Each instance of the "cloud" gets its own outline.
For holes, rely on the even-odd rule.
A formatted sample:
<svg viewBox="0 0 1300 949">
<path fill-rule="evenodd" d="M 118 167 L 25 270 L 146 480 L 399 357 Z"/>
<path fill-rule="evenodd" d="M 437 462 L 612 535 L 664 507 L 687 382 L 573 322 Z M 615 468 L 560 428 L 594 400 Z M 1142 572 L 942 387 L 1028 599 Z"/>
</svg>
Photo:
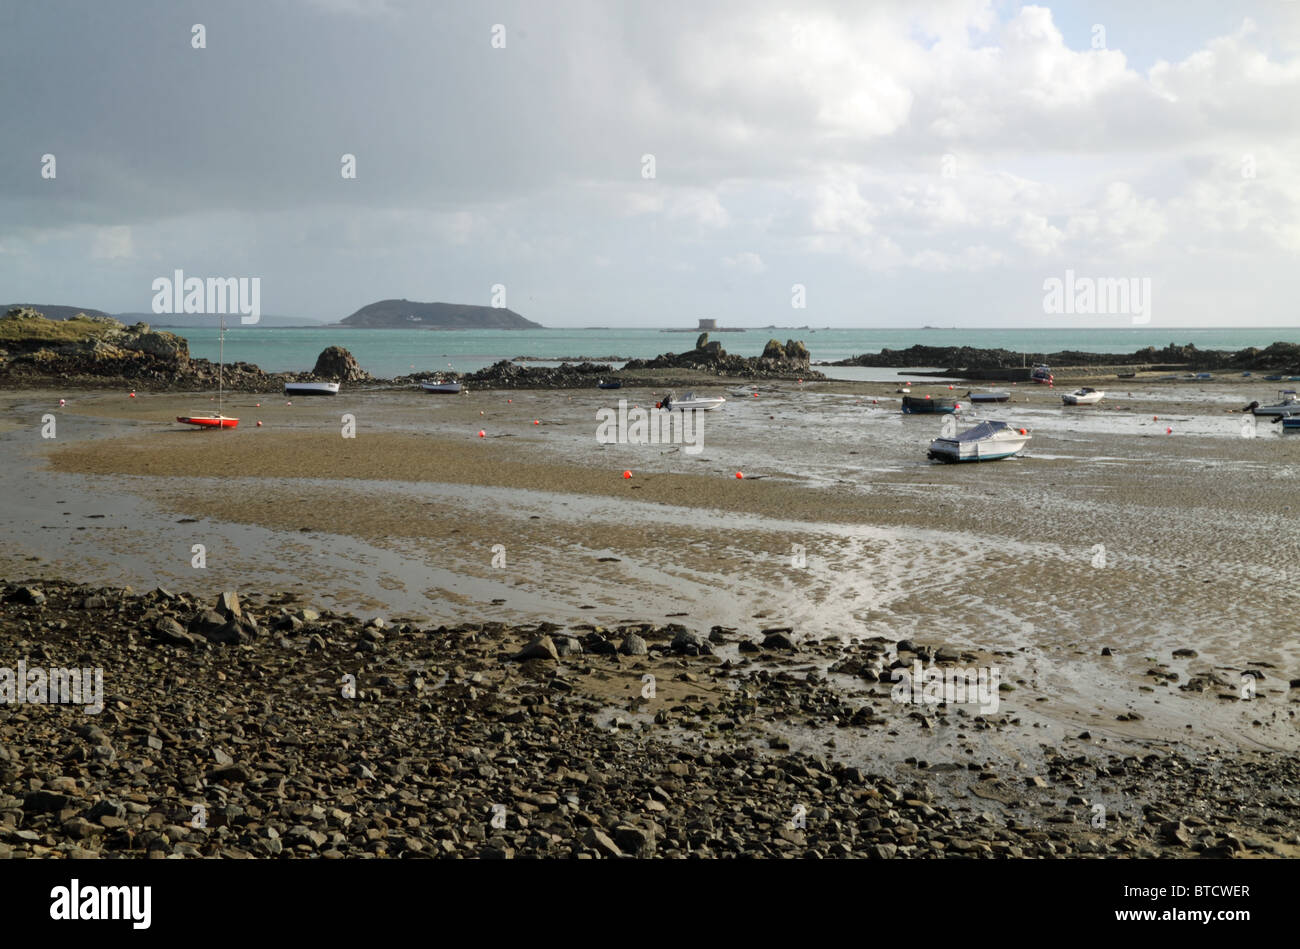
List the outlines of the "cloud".
<svg viewBox="0 0 1300 949">
<path fill-rule="evenodd" d="M 134 254 L 132 231 L 130 226 L 115 226 L 97 229 L 93 237 L 93 242 L 91 250 L 91 257 L 95 259 L 110 260 L 131 258 Z"/>
<path fill-rule="evenodd" d="M 1133 7 L 1097 50 L 1075 11 L 967 0 L 869 2 L 750 0 L 613 5 L 576 0 L 544 6 L 507 0 L 492 9 L 383 0 L 302 0 L 224 5 L 201 52 L 176 39 L 174 22 L 132 9 L 68 30 L 69 0 L 50 0 L 15 13 L 6 69 L 42 77 L 39 97 L 0 83 L 0 136 L 59 154 L 59 179 L 41 180 L 36 160 L 0 165 L 0 214 L 7 223 L 0 281 L 21 271 L 29 299 L 63 294 L 67 274 L 88 259 L 98 262 L 80 292 L 132 294 L 171 259 L 196 272 L 264 274 L 264 286 L 316 316 L 392 294 L 479 300 L 497 280 L 565 306 L 529 317 L 607 323 L 612 302 L 630 297 L 676 307 L 705 293 L 720 266 L 735 273 L 818 272 L 817 302 L 833 317 L 855 318 L 865 272 L 878 296 L 928 300 L 933 310 L 975 291 L 1009 313 L 1020 274 L 1086 263 L 1091 273 L 1159 272 L 1188 289 L 1187 319 L 1210 318 L 1214 298 L 1231 299 L 1247 279 L 1270 288 L 1261 319 L 1289 315 L 1300 227 L 1300 6 L 1260 4 L 1233 23 L 1220 12 L 1183 11 L 1176 30 L 1164 29 L 1163 13 Z M 338 159 L 357 155 L 357 178 L 342 179 Z M 507 25 L 507 48 L 490 45 L 492 24 Z M 43 73 L 49 48 L 61 49 L 61 70 Z M 641 155 L 656 155 L 656 178 L 642 178 Z M 564 283 L 574 273 L 586 282 L 575 296 Z M 100 306 L 142 309 L 134 298 Z M 737 297 L 737 317 L 753 307 Z M 102 48 L 122 51 L 105 64 Z"/>
<path fill-rule="evenodd" d="M 759 255 L 752 252 L 743 252 L 722 259 L 723 266 L 728 269 L 751 275 L 757 275 L 766 271 L 767 267 Z"/>
</svg>

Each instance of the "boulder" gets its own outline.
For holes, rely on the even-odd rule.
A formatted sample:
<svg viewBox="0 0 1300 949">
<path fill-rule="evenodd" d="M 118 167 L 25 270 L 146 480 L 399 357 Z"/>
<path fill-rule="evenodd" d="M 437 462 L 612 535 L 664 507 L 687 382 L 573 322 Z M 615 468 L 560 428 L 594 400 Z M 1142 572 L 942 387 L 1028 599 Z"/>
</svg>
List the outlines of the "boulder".
<svg viewBox="0 0 1300 949">
<path fill-rule="evenodd" d="M 629 633 L 624 639 L 619 649 L 622 654 L 630 656 L 642 656 L 647 655 L 647 645 L 644 639 L 639 635 L 635 633 Z"/>
<path fill-rule="evenodd" d="M 188 344 L 185 339 L 169 332 L 150 331 L 148 325 L 141 323 L 136 327 L 142 327 L 143 331 L 132 334 L 120 342 L 124 349 L 141 353 L 178 364 L 185 364 L 189 362 Z"/>
<path fill-rule="evenodd" d="M 233 591 L 224 591 L 219 597 L 213 610 L 228 619 L 238 619 L 243 615 L 237 592 Z"/>
<path fill-rule="evenodd" d="M 542 636 L 533 640 L 517 653 L 510 658 L 514 661 L 524 661 L 532 659 L 540 659 L 558 661 L 559 656 L 553 641 L 550 636 Z"/>
<path fill-rule="evenodd" d="M 6 601 L 17 603 L 21 605 L 41 606 L 45 604 L 46 598 L 44 593 L 38 588 L 30 586 L 20 586 L 6 597 Z"/>
<path fill-rule="evenodd" d="M 683 628 L 678 630 L 671 643 L 670 649 L 677 654 L 693 655 L 711 654 L 712 650 L 707 640 L 695 632 Z"/>
<path fill-rule="evenodd" d="M 158 617 L 153 629 L 154 637 L 162 642 L 174 645 L 195 645 L 195 640 L 176 619 L 168 616 Z"/>
<path fill-rule="evenodd" d="M 369 374 L 362 369 L 350 352 L 340 346 L 330 346 L 321 352 L 312 371 L 314 377 L 332 381 L 347 382 L 362 381 L 370 378 Z"/>
</svg>

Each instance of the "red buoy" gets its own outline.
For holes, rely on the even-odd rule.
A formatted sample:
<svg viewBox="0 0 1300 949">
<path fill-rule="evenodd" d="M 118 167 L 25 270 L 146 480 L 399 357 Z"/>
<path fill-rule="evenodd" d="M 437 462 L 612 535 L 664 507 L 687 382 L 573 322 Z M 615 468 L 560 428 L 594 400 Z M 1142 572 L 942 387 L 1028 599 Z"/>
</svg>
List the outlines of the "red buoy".
<svg viewBox="0 0 1300 949">
<path fill-rule="evenodd" d="M 629 470 L 625 470 L 621 476 L 625 479 L 632 479 L 632 472 Z"/>
<path fill-rule="evenodd" d="M 744 476 L 742 472 L 738 471 L 735 474 L 735 478 L 738 479 L 743 479 Z"/>
<path fill-rule="evenodd" d="M 479 438 L 484 438 L 485 436 L 485 430 L 479 430 L 477 434 Z"/>
</svg>

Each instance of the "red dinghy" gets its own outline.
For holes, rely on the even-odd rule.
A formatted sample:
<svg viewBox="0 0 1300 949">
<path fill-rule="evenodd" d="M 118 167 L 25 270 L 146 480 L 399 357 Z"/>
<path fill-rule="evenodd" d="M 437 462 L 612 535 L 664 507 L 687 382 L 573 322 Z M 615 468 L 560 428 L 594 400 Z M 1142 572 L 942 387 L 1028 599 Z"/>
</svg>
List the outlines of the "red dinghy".
<svg viewBox="0 0 1300 949">
<path fill-rule="evenodd" d="M 194 417 L 176 417 L 178 422 L 205 428 L 226 428 L 233 429 L 238 425 L 239 419 L 220 416 L 196 416 Z"/>
<path fill-rule="evenodd" d="M 221 413 L 223 405 L 224 395 L 224 315 L 220 322 L 220 336 L 218 390 L 218 411 L 217 415 L 181 416 L 175 417 L 179 423 L 191 425 L 202 428 L 219 429 L 233 429 L 237 427 L 239 419 L 226 417 Z"/>
</svg>

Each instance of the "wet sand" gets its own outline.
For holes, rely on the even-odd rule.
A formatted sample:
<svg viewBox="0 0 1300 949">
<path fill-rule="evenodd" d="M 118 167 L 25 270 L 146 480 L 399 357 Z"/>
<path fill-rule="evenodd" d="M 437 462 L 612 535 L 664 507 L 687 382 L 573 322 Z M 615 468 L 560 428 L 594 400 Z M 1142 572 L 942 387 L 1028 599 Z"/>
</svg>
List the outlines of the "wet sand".
<svg viewBox="0 0 1300 949">
<path fill-rule="evenodd" d="M 991 465 L 938 466 L 924 460 L 941 418 L 901 416 L 893 383 L 781 384 L 704 416 L 703 451 L 694 456 L 673 445 L 599 445 L 596 408 L 652 404 L 662 393 L 634 387 L 615 392 L 480 392 L 454 398 L 399 391 L 352 392 L 327 401 L 235 396 L 225 410 L 243 421 L 234 432 L 182 431 L 173 416 L 210 408 L 185 395 L 74 393 L 60 412 L 55 393 L 6 394 L 0 402 L 6 470 L 0 525 L 10 538 L 0 562 L 9 578 L 48 572 L 94 582 L 160 583 L 207 592 L 215 583 L 290 591 L 333 608 L 454 620 L 576 623 L 677 622 L 705 632 L 715 623 L 748 632 L 788 624 L 802 641 L 916 637 L 996 657 L 1018 689 L 1008 701 L 1025 719 L 1023 736 L 998 738 L 1011 755 L 1083 727 L 1117 742 L 1294 750 L 1300 747 L 1289 680 L 1300 673 L 1300 653 L 1290 626 L 1297 604 L 1292 565 L 1300 554 L 1293 487 L 1300 442 L 1265 423 L 1243 438 L 1241 404 L 1271 394 L 1270 384 L 1169 384 L 1133 380 L 1097 407 L 1063 409 L 1057 391 L 1026 389 L 976 415 L 1026 424 L 1034 436 L 1024 457 Z M 1266 673 L 1253 704 L 1225 698 L 1248 666 Z M 1215 670 L 1232 688 L 1180 692 L 1191 675 Z M 59 419 L 58 439 L 41 440 L 38 419 L 49 410 Z M 195 542 L 208 549 L 204 571 L 190 567 Z M 354 416 L 356 438 L 341 437 L 345 414 Z M 947 387 L 913 384 L 914 391 L 948 395 Z"/>
</svg>

